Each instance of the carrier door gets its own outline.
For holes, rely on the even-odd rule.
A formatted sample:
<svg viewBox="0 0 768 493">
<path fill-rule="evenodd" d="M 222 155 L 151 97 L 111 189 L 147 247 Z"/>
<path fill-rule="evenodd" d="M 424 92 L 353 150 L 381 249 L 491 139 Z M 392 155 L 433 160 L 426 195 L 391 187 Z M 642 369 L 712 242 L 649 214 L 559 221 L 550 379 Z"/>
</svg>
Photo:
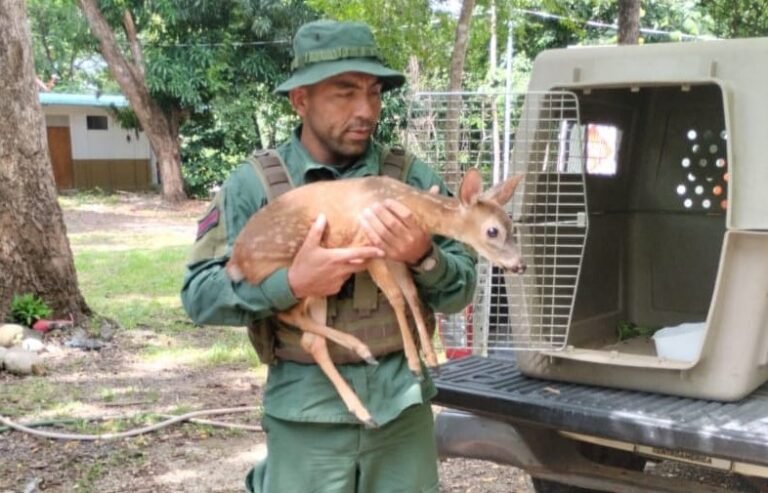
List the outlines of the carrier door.
<svg viewBox="0 0 768 493">
<path fill-rule="evenodd" d="M 588 225 L 584 175 L 587 163 L 584 133 L 591 130 L 580 126 L 578 101 L 574 94 L 566 91 L 513 94 L 501 93 L 418 93 L 412 101 L 405 141 L 408 149 L 439 171 L 451 189 L 455 190 L 465 169 L 474 166 L 480 168 L 488 185 L 513 174 L 524 173 L 525 178 L 507 209 L 517 226 L 516 235 L 528 268 L 524 275 L 506 274 L 482 261 L 478 266 L 478 284 L 474 304 L 461 315 L 440 316 L 440 334 L 448 354 L 479 354 L 516 349 L 529 350 L 554 350 L 563 348 L 567 342 Z M 591 154 L 594 166 L 609 166 L 616 136 L 597 135 Z"/>
</svg>

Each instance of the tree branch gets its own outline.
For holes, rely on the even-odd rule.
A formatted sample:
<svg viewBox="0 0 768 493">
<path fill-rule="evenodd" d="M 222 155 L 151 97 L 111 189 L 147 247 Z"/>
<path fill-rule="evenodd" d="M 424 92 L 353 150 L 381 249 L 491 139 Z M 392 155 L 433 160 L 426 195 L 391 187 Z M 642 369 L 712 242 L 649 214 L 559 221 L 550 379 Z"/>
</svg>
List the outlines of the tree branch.
<svg viewBox="0 0 768 493">
<path fill-rule="evenodd" d="M 127 36 L 133 60 L 134 67 L 143 80 L 145 76 L 145 70 L 141 46 L 138 38 L 132 16 L 129 10 L 126 9 L 123 14 L 123 27 Z"/>
<path fill-rule="evenodd" d="M 101 12 L 97 4 L 97 0 L 77 0 L 86 18 L 91 29 L 92 34 L 98 39 L 100 46 L 100 52 L 107 62 L 116 80 L 123 90 L 126 91 L 124 85 L 136 85 L 145 83 L 143 78 L 139 78 L 138 74 L 127 60 L 119 49 L 117 41 L 111 28 Z M 126 94 L 130 98 L 130 95 Z"/>
</svg>

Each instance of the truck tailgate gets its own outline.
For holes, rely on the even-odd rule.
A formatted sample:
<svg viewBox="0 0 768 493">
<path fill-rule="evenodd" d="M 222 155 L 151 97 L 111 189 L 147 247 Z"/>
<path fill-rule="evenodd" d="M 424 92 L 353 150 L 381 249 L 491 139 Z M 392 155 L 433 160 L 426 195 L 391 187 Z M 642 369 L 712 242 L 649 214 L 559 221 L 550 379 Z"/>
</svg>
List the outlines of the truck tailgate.
<svg viewBox="0 0 768 493">
<path fill-rule="evenodd" d="M 513 361 L 472 356 L 443 364 L 435 381 L 439 391 L 435 403 L 497 418 L 506 421 L 523 421 L 547 426 L 561 430 L 673 450 L 681 450 L 768 466 L 768 383 L 743 400 L 727 403 L 535 379 L 522 375 Z"/>
</svg>

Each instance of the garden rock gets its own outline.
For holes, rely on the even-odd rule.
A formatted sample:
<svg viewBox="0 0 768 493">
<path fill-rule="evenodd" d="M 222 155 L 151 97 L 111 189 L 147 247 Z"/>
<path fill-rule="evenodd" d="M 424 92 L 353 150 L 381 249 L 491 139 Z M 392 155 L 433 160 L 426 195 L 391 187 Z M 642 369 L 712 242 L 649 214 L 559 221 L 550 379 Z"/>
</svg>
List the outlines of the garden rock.
<svg viewBox="0 0 768 493">
<path fill-rule="evenodd" d="M 103 341 L 93 338 L 87 336 L 84 331 L 79 330 L 74 333 L 72 337 L 63 344 L 66 346 L 72 348 L 78 348 L 86 351 L 99 350 L 106 344 Z"/>
<path fill-rule="evenodd" d="M 24 350 L 33 352 L 37 353 L 45 349 L 45 345 L 40 339 L 33 337 L 27 337 L 22 340 L 21 346 Z"/>
<path fill-rule="evenodd" d="M 20 375 L 40 375 L 44 374 L 44 367 L 40 358 L 36 353 L 25 350 L 19 347 L 14 347 L 5 351 L 2 355 L 2 365 L 6 371 Z"/>
<path fill-rule="evenodd" d="M 24 335 L 24 327 L 16 324 L 2 324 L 0 327 L 0 346 L 5 347 L 10 347 L 20 343 Z"/>
</svg>

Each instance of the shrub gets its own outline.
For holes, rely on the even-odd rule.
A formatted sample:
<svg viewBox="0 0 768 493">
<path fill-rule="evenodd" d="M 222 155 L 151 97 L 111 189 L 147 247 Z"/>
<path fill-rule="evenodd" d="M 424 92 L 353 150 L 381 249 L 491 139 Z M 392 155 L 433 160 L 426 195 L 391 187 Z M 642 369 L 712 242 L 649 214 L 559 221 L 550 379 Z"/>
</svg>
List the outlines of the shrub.
<svg viewBox="0 0 768 493">
<path fill-rule="evenodd" d="M 35 295 L 27 293 L 22 295 L 14 295 L 10 308 L 10 315 L 13 322 L 30 326 L 36 321 L 49 316 L 52 312 L 51 308 L 40 298 Z"/>
</svg>

